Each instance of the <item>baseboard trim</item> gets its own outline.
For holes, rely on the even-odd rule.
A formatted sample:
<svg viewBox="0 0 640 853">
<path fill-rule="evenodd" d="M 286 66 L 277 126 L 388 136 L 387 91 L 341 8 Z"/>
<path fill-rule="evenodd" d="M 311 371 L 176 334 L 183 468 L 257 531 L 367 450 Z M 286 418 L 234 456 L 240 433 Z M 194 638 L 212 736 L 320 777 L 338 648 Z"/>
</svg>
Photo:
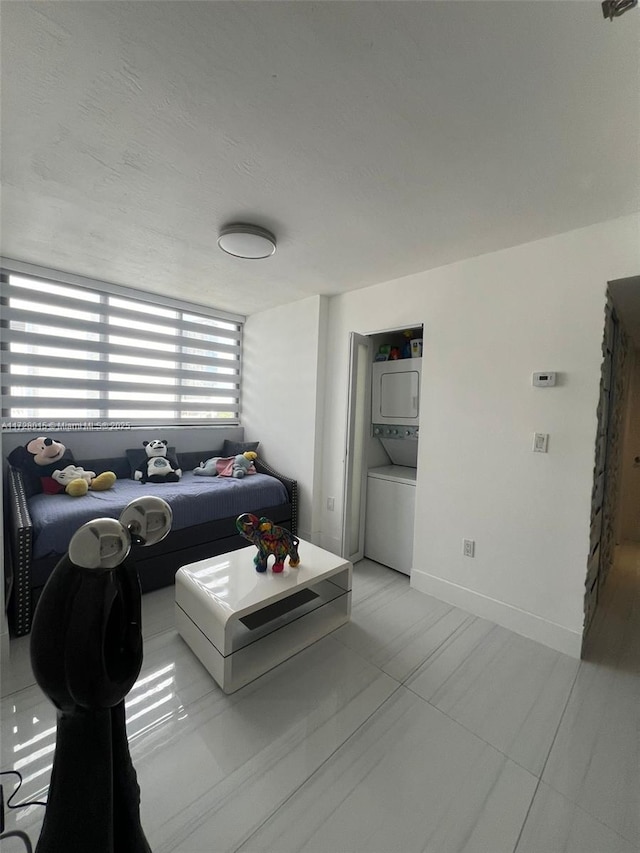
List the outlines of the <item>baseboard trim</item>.
<svg viewBox="0 0 640 853">
<path fill-rule="evenodd" d="M 440 600 L 461 608 L 477 616 L 488 619 L 521 635 L 575 658 L 580 658 L 582 643 L 582 634 L 531 613 L 416 569 L 412 569 L 411 586 Z"/>
</svg>

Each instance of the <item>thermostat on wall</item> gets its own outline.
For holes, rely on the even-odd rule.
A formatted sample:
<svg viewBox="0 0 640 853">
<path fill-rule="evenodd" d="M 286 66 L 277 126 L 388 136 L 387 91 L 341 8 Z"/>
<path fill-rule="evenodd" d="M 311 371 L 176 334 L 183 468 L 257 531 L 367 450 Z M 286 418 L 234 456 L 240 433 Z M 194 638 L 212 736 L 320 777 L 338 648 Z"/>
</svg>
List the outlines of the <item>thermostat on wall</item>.
<svg viewBox="0 0 640 853">
<path fill-rule="evenodd" d="M 540 387 L 548 387 L 555 386 L 556 382 L 556 372 L 538 372 L 533 374 L 533 386 Z"/>
</svg>

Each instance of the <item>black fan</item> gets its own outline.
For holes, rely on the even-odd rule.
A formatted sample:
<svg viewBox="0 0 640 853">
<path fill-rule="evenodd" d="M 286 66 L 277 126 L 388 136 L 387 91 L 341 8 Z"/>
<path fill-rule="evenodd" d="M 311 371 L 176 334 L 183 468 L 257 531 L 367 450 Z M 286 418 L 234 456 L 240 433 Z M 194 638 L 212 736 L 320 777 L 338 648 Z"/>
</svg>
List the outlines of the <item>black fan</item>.
<svg viewBox="0 0 640 853">
<path fill-rule="evenodd" d="M 610 20 L 621 15 L 628 10 L 637 6 L 639 0 L 603 0 L 602 7 L 604 17 Z"/>
</svg>

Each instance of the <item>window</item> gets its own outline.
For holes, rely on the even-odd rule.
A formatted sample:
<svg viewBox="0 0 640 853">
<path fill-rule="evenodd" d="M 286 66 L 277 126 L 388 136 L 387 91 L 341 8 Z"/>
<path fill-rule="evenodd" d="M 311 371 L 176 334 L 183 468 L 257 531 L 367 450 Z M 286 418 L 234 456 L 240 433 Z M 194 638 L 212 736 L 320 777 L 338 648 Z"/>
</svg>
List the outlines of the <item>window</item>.
<svg viewBox="0 0 640 853">
<path fill-rule="evenodd" d="M 241 378 L 242 317 L 73 276 L 55 273 L 13 262 L 2 270 L 1 316 L 2 421 L 57 421 L 60 428 L 75 421 L 108 422 L 136 425 L 238 424 Z"/>
</svg>

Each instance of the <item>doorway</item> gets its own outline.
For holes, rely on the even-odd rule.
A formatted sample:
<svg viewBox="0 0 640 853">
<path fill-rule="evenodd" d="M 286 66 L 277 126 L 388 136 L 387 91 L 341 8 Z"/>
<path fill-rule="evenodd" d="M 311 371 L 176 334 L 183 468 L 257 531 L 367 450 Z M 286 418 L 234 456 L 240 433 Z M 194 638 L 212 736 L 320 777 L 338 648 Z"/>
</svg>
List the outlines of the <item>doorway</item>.
<svg viewBox="0 0 640 853">
<path fill-rule="evenodd" d="M 591 516 L 590 543 L 584 602 L 583 656 L 590 629 L 618 547 L 628 541 L 640 541 L 640 397 L 640 276 L 610 282 L 608 286 L 602 350 L 603 354 L 601 376 Z"/>
<path fill-rule="evenodd" d="M 420 388 L 423 326 L 415 323 L 412 327 L 360 334 L 353 331 L 350 335 L 350 355 L 342 535 L 342 556 L 354 563 L 366 556 L 409 575 L 412 561 Z M 380 413 L 379 424 L 373 414 L 372 399 Z M 381 406 L 380 389 L 389 410 Z M 376 380 L 381 386 L 372 394 Z M 374 540 L 384 547 L 376 549 Z"/>
</svg>

